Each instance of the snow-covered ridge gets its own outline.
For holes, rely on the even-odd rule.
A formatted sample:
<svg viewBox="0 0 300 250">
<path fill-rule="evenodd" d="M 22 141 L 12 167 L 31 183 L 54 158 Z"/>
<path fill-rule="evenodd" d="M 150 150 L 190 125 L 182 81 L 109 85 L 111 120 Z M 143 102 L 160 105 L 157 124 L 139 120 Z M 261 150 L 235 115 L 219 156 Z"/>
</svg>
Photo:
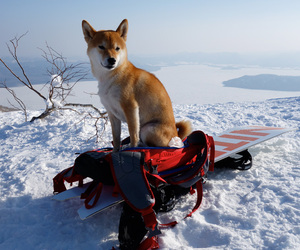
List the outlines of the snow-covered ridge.
<svg viewBox="0 0 300 250">
<path fill-rule="evenodd" d="M 211 135 L 215 135 L 229 128 L 246 125 L 260 125 L 296 128 L 296 130 L 251 148 L 254 161 L 253 167 L 248 171 L 239 171 L 219 169 L 209 174 L 207 182 L 204 186 L 204 197 L 202 205 L 195 214 L 172 229 L 165 230 L 160 238 L 161 249 L 297 249 L 300 244 L 300 214 L 299 210 L 300 194 L 300 97 L 292 97 L 256 102 L 243 102 L 219 103 L 202 105 L 196 104 L 174 104 L 174 111 L 177 120 L 190 119 L 195 129 L 200 129 Z M 23 115 L 19 112 L 0 113 L 0 225 L 0 249 L 109 249 L 118 244 L 117 236 L 120 207 L 112 208 L 85 221 L 80 220 L 76 212 L 83 202 L 76 200 L 60 202 L 51 200 L 52 192 L 52 178 L 61 170 L 72 165 L 77 153 L 98 147 L 110 146 L 111 134 L 109 125 L 103 135 L 103 141 L 97 144 L 92 140 L 87 141 L 94 132 L 93 123 L 77 121 L 81 120 L 70 111 L 62 111 L 43 120 L 38 120 L 33 123 L 25 122 Z M 181 200 L 171 213 L 161 214 L 157 217 L 163 222 L 175 218 L 182 218 L 194 204 L 195 198 L 190 195 Z M 123 137 L 128 135 L 126 127 L 123 123 Z M 38 111 L 30 111 L 30 115 L 38 115 Z"/>
</svg>

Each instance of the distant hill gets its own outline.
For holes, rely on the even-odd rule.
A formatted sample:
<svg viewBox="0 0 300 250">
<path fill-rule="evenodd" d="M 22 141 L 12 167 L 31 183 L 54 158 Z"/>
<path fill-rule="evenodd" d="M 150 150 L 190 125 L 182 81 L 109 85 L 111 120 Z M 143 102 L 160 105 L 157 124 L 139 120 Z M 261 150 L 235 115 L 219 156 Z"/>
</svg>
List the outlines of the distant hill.
<svg viewBox="0 0 300 250">
<path fill-rule="evenodd" d="M 247 75 L 237 78 L 222 82 L 225 87 L 232 87 L 250 89 L 268 90 L 283 91 L 300 91 L 300 76 L 282 76 L 270 74 L 260 74 L 262 75 L 247 76 Z"/>
<path fill-rule="evenodd" d="M 25 71 L 32 84 L 41 84 L 46 83 L 50 81 L 50 77 L 48 71 L 51 70 L 51 66 L 46 60 L 42 58 L 43 59 L 26 59 L 20 60 L 21 64 Z M 16 78 L 0 63 L 0 81 L 5 81 L 8 86 L 11 87 L 20 86 L 20 84 Z M 3 59 L 9 67 L 23 80 L 25 79 L 19 67 L 16 62 L 12 61 L 13 60 L 9 58 Z M 92 80 L 93 78 L 90 70 L 90 66 L 87 62 L 83 62 L 82 66 L 81 64 L 82 69 L 88 73 L 87 80 Z M 79 61 L 77 62 L 70 62 L 73 64 L 82 63 Z"/>
</svg>

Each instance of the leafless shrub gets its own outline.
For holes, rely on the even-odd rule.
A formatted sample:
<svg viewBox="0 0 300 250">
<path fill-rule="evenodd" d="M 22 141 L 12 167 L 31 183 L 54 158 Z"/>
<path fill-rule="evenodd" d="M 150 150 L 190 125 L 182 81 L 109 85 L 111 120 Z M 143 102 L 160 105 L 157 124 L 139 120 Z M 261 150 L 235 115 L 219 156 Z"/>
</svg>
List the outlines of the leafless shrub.
<svg viewBox="0 0 300 250">
<path fill-rule="evenodd" d="M 0 61 L 4 66 L 18 81 L 21 85 L 25 86 L 33 92 L 45 102 L 45 110 L 39 115 L 31 118 L 30 123 L 38 119 L 42 119 L 48 116 L 55 111 L 68 109 L 78 113 L 85 117 L 89 116 L 89 117 L 94 119 L 95 123 L 95 135 L 98 142 L 100 132 L 98 125 L 99 119 L 104 119 L 107 123 L 107 117 L 106 112 L 102 112 L 97 108 L 91 104 L 72 103 L 68 103 L 66 99 L 70 96 L 75 85 L 80 81 L 86 78 L 88 72 L 82 67 L 82 63 L 71 64 L 59 53 L 52 48 L 46 43 L 46 50 L 40 49 L 43 53 L 42 57 L 48 62 L 50 67 L 47 70 L 50 81 L 44 85 L 43 89 L 47 87 L 47 95 L 45 95 L 33 85 L 19 59 L 17 53 L 20 39 L 24 37 L 27 33 L 17 37 L 10 40 L 10 44 L 7 44 L 8 50 L 21 71 L 21 75 L 19 75 L 10 68 L 1 57 Z M 0 82 L 0 87 L 6 89 L 11 94 L 18 105 L 18 109 L 23 111 L 26 122 L 28 119 L 28 112 L 25 104 L 16 94 L 5 82 Z M 84 112 L 75 110 L 79 107 L 85 109 Z M 96 111 L 97 116 L 94 116 L 90 110 Z M 9 103 L 14 107 L 16 108 L 16 106 Z"/>
</svg>

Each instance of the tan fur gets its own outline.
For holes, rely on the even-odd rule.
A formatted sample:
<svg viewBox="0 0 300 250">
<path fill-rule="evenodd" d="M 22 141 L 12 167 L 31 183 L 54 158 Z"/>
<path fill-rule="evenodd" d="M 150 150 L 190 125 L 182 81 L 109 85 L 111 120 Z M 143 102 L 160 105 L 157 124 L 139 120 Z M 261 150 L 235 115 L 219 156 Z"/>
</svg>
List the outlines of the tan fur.
<svg viewBox="0 0 300 250">
<path fill-rule="evenodd" d="M 152 74 L 136 67 L 128 61 L 127 56 L 126 42 L 128 29 L 128 22 L 125 18 L 119 26 L 116 31 L 107 30 L 99 31 L 95 31 L 87 21 L 83 20 L 82 27 L 85 40 L 88 46 L 87 53 L 91 63 L 92 72 L 99 82 L 99 95 L 102 103 L 107 110 L 112 127 L 114 150 L 119 150 L 120 145 L 121 121 L 127 122 L 131 141 L 131 146 L 136 147 L 140 139 L 148 146 L 167 146 L 172 138 L 178 136 L 182 139 L 191 133 L 191 124 L 186 121 L 182 121 L 176 124 L 173 112 L 171 101 L 162 83 Z"/>
</svg>

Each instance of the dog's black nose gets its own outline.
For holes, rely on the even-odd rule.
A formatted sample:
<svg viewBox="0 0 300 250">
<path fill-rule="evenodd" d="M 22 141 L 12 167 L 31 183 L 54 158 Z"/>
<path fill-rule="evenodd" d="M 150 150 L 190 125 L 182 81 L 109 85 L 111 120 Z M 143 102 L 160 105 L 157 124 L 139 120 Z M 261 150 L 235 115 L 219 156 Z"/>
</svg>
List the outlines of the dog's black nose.
<svg viewBox="0 0 300 250">
<path fill-rule="evenodd" d="M 112 58 L 108 58 L 107 60 L 110 65 L 114 65 L 116 63 L 116 59 L 111 57 Z"/>
</svg>

